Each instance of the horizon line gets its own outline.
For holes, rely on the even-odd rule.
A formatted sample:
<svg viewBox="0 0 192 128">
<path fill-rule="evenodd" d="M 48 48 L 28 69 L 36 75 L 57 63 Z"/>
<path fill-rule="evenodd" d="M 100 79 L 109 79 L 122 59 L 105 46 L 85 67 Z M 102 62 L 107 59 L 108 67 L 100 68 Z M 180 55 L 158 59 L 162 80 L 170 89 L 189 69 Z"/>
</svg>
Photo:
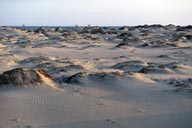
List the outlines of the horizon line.
<svg viewBox="0 0 192 128">
<path fill-rule="evenodd" d="M 81 27 L 90 26 L 95 27 L 93 26 L 107 27 L 111 27 L 126 26 L 144 26 L 148 25 L 146 26 L 159 25 L 166 26 L 170 25 L 179 26 L 191 26 L 192 24 L 183 25 L 179 24 L 170 24 L 172 23 L 168 24 L 161 24 L 156 23 L 152 24 L 143 24 L 131 25 L 125 24 L 127 25 L 93 25 L 89 24 L 85 25 L 24 25 L 26 24 L 20 25 L 0 25 L 0 27 L 5 27 L 3 26 L 12 27 L 68 27 L 77 26 Z"/>
</svg>

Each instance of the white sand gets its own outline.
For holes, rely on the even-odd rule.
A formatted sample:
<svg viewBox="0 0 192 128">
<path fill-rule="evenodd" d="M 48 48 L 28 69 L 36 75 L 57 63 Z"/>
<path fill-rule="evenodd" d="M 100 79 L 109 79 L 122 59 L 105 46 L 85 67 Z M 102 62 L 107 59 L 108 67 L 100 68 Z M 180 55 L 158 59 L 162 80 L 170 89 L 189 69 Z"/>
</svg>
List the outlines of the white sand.
<svg viewBox="0 0 192 128">
<path fill-rule="evenodd" d="M 120 48 L 115 48 L 116 44 L 123 42 L 114 35 L 97 34 L 92 36 L 102 38 L 97 40 L 90 39 L 83 34 L 75 34 L 63 38 L 62 33 L 50 31 L 46 34 L 23 31 L 19 29 L 4 30 L 0 26 L 0 37 L 7 37 L 12 35 L 12 38 L 8 39 L 0 40 L 0 74 L 5 71 L 20 67 L 36 68 L 37 67 L 45 70 L 55 79 L 55 83 L 40 74 L 42 79 L 52 88 L 43 86 L 34 88 L 13 88 L 9 89 L 3 88 L 0 89 L 0 128 L 15 128 L 19 127 L 24 128 L 95 128 L 181 128 L 192 128 L 192 97 L 190 88 L 182 88 L 181 91 L 174 91 L 179 88 L 174 86 L 178 81 L 184 84 L 192 85 L 187 79 L 192 77 L 192 42 L 188 41 L 187 43 L 183 42 L 175 47 L 169 45 L 165 46 L 151 47 L 141 47 L 142 41 Z M 147 28 L 151 31 L 154 37 L 157 34 L 167 33 L 167 38 L 171 38 L 168 35 L 175 33 L 175 31 L 164 30 L 162 33 L 158 30 Z M 32 42 L 28 44 L 26 40 L 24 47 L 19 44 L 13 44 L 11 40 L 18 41 L 18 38 L 27 39 Z M 69 82 L 65 84 L 65 76 L 66 79 L 75 74 L 82 72 L 87 72 L 82 75 L 76 76 Z M 130 61 L 141 61 L 140 65 L 132 63 L 122 63 Z M 131 32 L 139 36 L 140 29 Z M 151 39 L 146 38 L 145 41 L 152 41 L 156 39 L 155 37 Z M 167 84 L 174 79 L 177 81 L 173 84 Z M 146 68 L 143 72 L 139 72 L 141 67 Z M 73 81 L 79 81 L 79 83 L 73 83 Z M 185 33 L 191 34 L 192 32 L 189 31 Z M 107 40 L 104 38 L 111 38 L 111 40 Z"/>
</svg>

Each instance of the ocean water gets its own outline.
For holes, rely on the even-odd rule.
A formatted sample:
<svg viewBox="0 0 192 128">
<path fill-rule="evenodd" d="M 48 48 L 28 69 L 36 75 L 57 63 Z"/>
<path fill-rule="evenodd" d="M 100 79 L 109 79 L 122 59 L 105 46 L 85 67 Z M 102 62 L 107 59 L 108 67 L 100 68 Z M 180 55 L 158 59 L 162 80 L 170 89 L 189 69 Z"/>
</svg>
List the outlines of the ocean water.
<svg viewBox="0 0 192 128">
<path fill-rule="evenodd" d="M 36 30 L 41 27 L 52 28 L 58 28 L 56 27 L 65 28 L 72 28 L 76 26 L 9 26 L 11 27 L 23 29 L 27 29 Z M 121 26 L 98 26 L 101 27 L 107 27 L 118 28 Z M 92 26 L 91 25 L 91 27 L 92 27 Z"/>
<path fill-rule="evenodd" d="M 36 30 L 41 27 L 51 28 L 55 28 L 59 27 L 64 28 L 70 28 L 75 26 L 23 26 L 25 27 L 21 26 L 11 26 L 11 27 L 23 29 L 27 29 Z"/>
</svg>

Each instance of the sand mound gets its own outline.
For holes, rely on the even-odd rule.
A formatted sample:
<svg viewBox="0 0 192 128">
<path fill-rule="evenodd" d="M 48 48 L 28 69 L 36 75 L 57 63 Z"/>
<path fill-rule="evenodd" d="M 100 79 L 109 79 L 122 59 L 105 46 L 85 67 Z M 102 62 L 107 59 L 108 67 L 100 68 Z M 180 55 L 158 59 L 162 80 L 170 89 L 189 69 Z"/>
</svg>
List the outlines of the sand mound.
<svg viewBox="0 0 192 128">
<path fill-rule="evenodd" d="M 83 34 L 81 34 L 83 38 L 83 39 L 88 40 L 94 41 L 103 39 L 101 37 L 101 36 L 87 33 Z"/>
<path fill-rule="evenodd" d="M 105 34 L 105 33 L 102 28 L 98 27 L 96 27 L 91 30 L 91 34 Z"/>
<path fill-rule="evenodd" d="M 178 73 L 180 72 L 181 73 L 191 74 L 190 75 L 192 74 L 191 70 L 192 72 L 192 66 L 187 65 L 185 64 L 173 62 L 173 63 L 166 64 L 165 66 Z"/>
<path fill-rule="evenodd" d="M 122 42 L 118 44 L 114 47 L 117 48 L 125 48 L 132 45 L 128 44 L 130 43 L 124 42 Z"/>
<path fill-rule="evenodd" d="M 166 39 L 160 39 L 162 40 L 156 39 L 158 40 L 153 40 L 148 42 L 140 43 L 140 45 L 138 46 L 145 47 L 157 48 L 170 47 L 177 47 L 177 44 L 174 42 L 172 42 Z"/>
<path fill-rule="evenodd" d="M 124 32 L 126 33 L 122 33 L 117 36 L 118 39 L 122 39 L 124 41 L 122 42 L 127 42 L 131 43 L 135 42 L 134 43 L 139 40 L 136 35 L 131 34 L 133 33 Z"/>
<path fill-rule="evenodd" d="M 64 37 L 64 39 L 71 40 L 81 40 L 82 38 L 77 32 L 73 31 L 69 31 L 65 30 L 64 32 L 63 30 L 62 37 Z"/>
<path fill-rule="evenodd" d="M 122 33 L 116 37 L 120 38 L 119 39 L 129 38 L 133 36 L 131 33 Z"/>
<path fill-rule="evenodd" d="M 187 78 L 185 79 L 173 79 L 165 80 L 169 83 L 168 84 L 172 85 L 176 87 L 175 91 L 185 91 L 192 92 L 192 78 Z"/>
<path fill-rule="evenodd" d="M 29 48 L 33 46 L 34 45 L 32 41 L 30 40 L 21 40 L 17 42 L 16 41 L 15 46 L 23 48 Z"/>
<path fill-rule="evenodd" d="M 106 81 L 115 80 L 119 78 L 123 78 L 125 75 L 125 73 L 123 71 L 119 70 L 108 70 L 110 71 L 105 70 L 107 71 L 102 71 L 89 74 L 89 79 L 96 81 L 99 81 L 97 82 L 102 81 Z"/>
<path fill-rule="evenodd" d="M 154 81 L 146 76 L 146 75 L 138 73 L 135 73 L 130 76 L 135 80 L 140 81 L 146 83 L 152 84 L 156 82 Z"/>
<path fill-rule="evenodd" d="M 0 49 L 7 47 L 6 46 L 2 44 L 0 44 Z"/>
<path fill-rule="evenodd" d="M 61 83 L 65 82 L 63 83 L 74 84 L 80 84 L 83 82 L 80 80 L 85 79 L 86 79 L 86 78 L 90 80 L 92 80 L 96 82 L 101 82 L 106 81 L 115 80 L 124 76 L 125 76 L 125 73 L 123 71 L 119 70 L 111 70 L 107 71 L 107 70 L 105 71 L 95 72 L 91 73 L 85 72 L 80 72 L 70 76 L 69 77 L 63 76 L 59 78 L 58 79 L 57 81 Z"/>
<path fill-rule="evenodd" d="M 181 33 L 177 34 L 178 33 L 174 34 L 173 35 L 173 39 L 171 40 L 176 41 L 180 41 L 184 42 L 191 41 L 192 39 L 192 35 L 191 35 L 187 33 Z"/>
<path fill-rule="evenodd" d="M 54 57 L 41 56 L 37 56 L 39 57 L 33 57 L 25 59 L 19 62 L 21 64 L 26 64 L 24 65 L 29 64 L 34 63 L 32 64 L 36 63 L 34 64 L 47 62 L 58 59 Z"/>
<path fill-rule="evenodd" d="M 90 27 L 83 27 L 83 29 L 79 32 L 81 33 L 85 33 L 98 34 L 105 34 L 105 32 L 103 28 L 101 27 L 96 26 L 92 27 L 88 26 Z"/>
<path fill-rule="evenodd" d="M 59 27 L 55 28 L 55 31 L 58 32 L 63 32 L 65 30 L 63 28 Z"/>
<path fill-rule="evenodd" d="M 137 60 L 133 61 L 135 60 L 131 61 L 128 61 L 116 64 L 117 65 L 112 66 L 112 68 L 124 70 L 122 71 L 126 72 L 137 72 L 141 70 L 143 68 L 148 66 L 148 64 L 144 62 Z"/>
<path fill-rule="evenodd" d="M 41 68 L 45 69 L 45 67 L 50 67 L 56 65 L 56 64 L 65 63 L 65 59 L 64 61 L 63 58 L 54 57 L 46 56 L 40 56 L 36 57 L 32 57 L 19 61 L 19 64 L 24 66 L 27 67 L 25 66 L 32 68 Z M 67 59 L 66 61 L 68 61 Z"/>
<path fill-rule="evenodd" d="M 81 80 L 80 79 L 89 75 L 89 73 L 85 72 L 79 72 L 81 73 L 77 73 L 65 79 L 63 82 L 71 84 L 80 84 L 81 82 Z"/>
<path fill-rule="evenodd" d="M 172 73 L 172 70 L 171 70 L 167 68 L 163 68 L 151 67 L 147 67 L 142 69 L 138 72 L 146 74 L 147 73 L 151 73 L 154 74 L 152 73 L 157 74 L 161 74 Z"/>
<path fill-rule="evenodd" d="M 191 74 L 192 67 L 191 66 L 176 62 L 172 62 L 170 63 L 165 64 L 157 63 L 149 63 L 147 67 L 142 68 L 139 72 L 142 73 L 146 74 L 147 73 L 154 73 L 156 74 L 161 73 L 159 74 L 163 73 L 161 74 L 170 73 L 175 73 L 173 72 L 179 73 L 177 72 Z"/>
<path fill-rule="evenodd" d="M 119 28 L 119 30 L 128 31 L 129 27 L 127 26 L 123 26 Z"/>
<path fill-rule="evenodd" d="M 55 88 L 55 85 L 52 78 L 47 72 L 42 69 L 31 69 L 21 68 L 17 68 L 12 70 L 4 72 L 3 74 L 0 74 L 0 87 L 30 87 L 34 87 L 42 85 L 45 85 L 50 87 Z"/>
<path fill-rule="evenodd" d="M 140 73 L 135 73 L 127 74 L 120 70 L 108 70 L 110 71 L 104 70 L 106 71 L 100 71 L 91 73 L 87 72 L 80 72 L 75 74 L 68 77 L 67 76 L 63 76 L 58 79 L 58 82 L 62 83 L 73 84 L 82 84 L 87 80 L 96 82 L 101 83 L 108 83 L 117 81 L 126 80 L 132 80 L 139 81 L 145 83 L 152 84 L 156 83 L 155 81 L 149 78 L 144 74 Z"/>
<path fill-rule="evenodd" d="M 38 28 L 35 32 L 37 33 L 41 33 L 47 31 L 47 28 L 43 27 Z"/>
<path fill-rule="evenodd" d="M 192 67 L 187 65 L 182 64 L 182 63 L 173 62 L 171 63 L 165 64 L 165 67 L 172 69 L 172 70 L 177 69 L 190 69 L 188 70 L 192 69 Z"/>
<path fill-rule="evenodd" d="M 84 70 L 84 68 L 80 65 L 74 65 L 73 64 L 69 65 L 60 67 L 55 67 L 51 65 L 53 67 L 48 67 L 47 65 L 47 69 L 50 70 L 48 72 L 52 74 L 63 72 L 68 72 L 78 70 Z M 41 66 L 44 68 L 45 68 L 47 64 Z"/>
<path fill-rule="evenodd" d="M 143 74 L 149 73 L 156 74 L 160 74 L 173 73 L 173 71 L 169 68 L 167 67 L 163 64 L 153 63 L 149 63 L 147 67 L 142 68 L 139 72 L 140 73 L 145 73 Z"/>
<path fill-rule="evenodd" d="M 189 26 L 179 26 L 177 29 L 177 31 L 188 31 L 192 30 L 192 25 L 187 25 Z"/>
</svg>

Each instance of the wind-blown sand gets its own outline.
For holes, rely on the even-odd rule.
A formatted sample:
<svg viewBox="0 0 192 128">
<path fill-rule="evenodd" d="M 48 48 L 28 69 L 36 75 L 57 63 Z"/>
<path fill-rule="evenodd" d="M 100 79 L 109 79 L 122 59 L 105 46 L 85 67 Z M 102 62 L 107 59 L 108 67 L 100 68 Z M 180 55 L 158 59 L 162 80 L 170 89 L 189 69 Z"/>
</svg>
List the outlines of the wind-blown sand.
<svg viewBox="0 0 192 128">
<path fill-rule="evenodd" d="M 90 27 L 56 28 L 46 28 L 42 27 L 37 30 L 31 30 L 18 28 L 4 27 L 0 27 L 0 121 L 0 128 L 64 128 L 99 128 L 168 128 L 192 128 L 192 26 L 186 26 L 185 27 L 170 25 L 165 26 L 157 25 L 131 27 Z"/>
</svg>

